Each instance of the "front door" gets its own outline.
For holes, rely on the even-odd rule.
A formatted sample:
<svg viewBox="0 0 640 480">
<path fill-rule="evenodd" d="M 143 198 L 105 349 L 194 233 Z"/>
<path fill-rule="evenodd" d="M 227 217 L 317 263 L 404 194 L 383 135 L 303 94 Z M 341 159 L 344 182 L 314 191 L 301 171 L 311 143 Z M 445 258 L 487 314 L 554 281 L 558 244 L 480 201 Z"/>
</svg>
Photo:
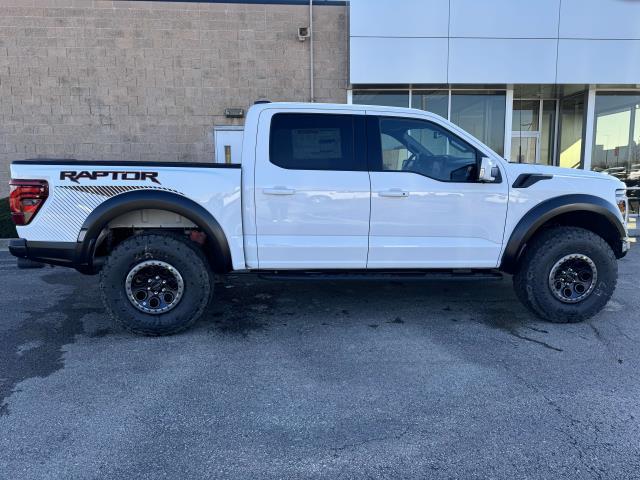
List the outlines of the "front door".
<svg viewBox="0 0 640 480">
<path fill-rule="evenodd" d="M 308 109 L 295 112 L 278 113 L 267 109 L 260 116 L 256 152 L 255 185 L 256 225 L 259 269 L 334 269 L 351 268 L 361 269 L 366 267 L 370 206 L 370 185 L 365 153 L 365 122 L 364 111 Z"/>
<path fill-rule="evenodd" d="M 508 188 L 505 176 L 494 183 L 480 183 L 476 180 L 481 152 L 463 139 L 442 126 L 418 117 L 408 119 L 382 114 L 367 116 L 367 135 L 371 140 L 369 153 L 372 196 L 368 268 L 492 268 L 497 267 L 501 249 L 507 209 Z"/>
</svg>

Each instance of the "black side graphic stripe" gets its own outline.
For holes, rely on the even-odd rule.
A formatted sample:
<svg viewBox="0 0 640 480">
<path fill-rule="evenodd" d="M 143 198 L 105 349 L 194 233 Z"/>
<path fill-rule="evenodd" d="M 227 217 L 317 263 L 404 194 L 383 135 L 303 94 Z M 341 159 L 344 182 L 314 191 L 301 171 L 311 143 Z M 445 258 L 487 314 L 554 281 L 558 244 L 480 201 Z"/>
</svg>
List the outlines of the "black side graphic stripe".
<svg viewBox="0 0 640 480">
<path fill-rule="evenodd" d="M 103 186 L 92 186 L 88 185 L 84 186 L 65 185 L 61 186 L 57 186 L 56 188 L 70 190 L 102 196 L 108 197 L 112 197 L 119 194 L 137 190 L 156 190 L 165 191 L 173 193 L 182 193 L 176 190 L 164 187 L 138 186 L 119 186 L 115 185 Z"/>
</svg>

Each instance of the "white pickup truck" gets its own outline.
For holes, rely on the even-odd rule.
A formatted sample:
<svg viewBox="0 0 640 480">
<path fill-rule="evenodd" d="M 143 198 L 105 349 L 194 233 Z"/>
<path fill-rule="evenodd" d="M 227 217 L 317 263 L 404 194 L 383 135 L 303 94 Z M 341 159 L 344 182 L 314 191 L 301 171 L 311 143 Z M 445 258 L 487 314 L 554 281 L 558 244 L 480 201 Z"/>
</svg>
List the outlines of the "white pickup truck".
<svg viewBox="0 0 640 480">
<path fill-rule="evenodd" d="M 20 259 L 73 267 L 84 273 L 100 273 L 103 301 L 113 318 L 130 331 L 152 335 L 172 334 L 194 324 L 214 298 L 213 274 L 249 272 L 286 276 L 311 275 L 333 279 L 348 276 L 419 277 L 512 274 L 517 297 L 536 315 L 554 322 L 576 322 L 598 313 L 613 294 L 617 279 L 617 262 L 628 250 L 625 185 L 615 177 L 593 172 L 525 164 L 511 164 L 469 134 L 439 116 L 419 110 L 370 106 L 292 103 L 264 103 L 251 106 L 246 119 L 241 165 L 78 161 L 37 159 L 12 162 L 10 204 L 20 238 L 11 242 L 10 251 Z"/>
</svg>

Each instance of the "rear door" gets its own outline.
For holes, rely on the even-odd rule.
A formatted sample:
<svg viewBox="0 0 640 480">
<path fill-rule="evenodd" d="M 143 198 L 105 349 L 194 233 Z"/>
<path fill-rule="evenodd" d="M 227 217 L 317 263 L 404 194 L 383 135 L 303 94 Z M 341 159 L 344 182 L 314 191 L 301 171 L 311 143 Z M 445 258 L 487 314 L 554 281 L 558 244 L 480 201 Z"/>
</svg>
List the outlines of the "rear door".
<svg viewBox="0 0 640 480">
<path fill-rule="evenodd" d="M 507 209 L 508 187 L 504 174 L 493 183 L 477 182 L 478 165 L 483 153 L 458 134 L 435 122 L 419 117 L 400 117 L 382 113 L 367 116 L 372 191 L 370 237 L 368 268 L 493 268 L 497 266 L 502 244 Z"/>
<path fill-rule="evenodd" d="M 370 184 L 365 153 L 365 119 L 363 111 L 310 109 L 280 111 L 267 109 L 260 114 L 256 151 L 255 186 L 256 223 L 259 269 L 321 269 L 366 268 L 370 207 Z"/>
</svg>

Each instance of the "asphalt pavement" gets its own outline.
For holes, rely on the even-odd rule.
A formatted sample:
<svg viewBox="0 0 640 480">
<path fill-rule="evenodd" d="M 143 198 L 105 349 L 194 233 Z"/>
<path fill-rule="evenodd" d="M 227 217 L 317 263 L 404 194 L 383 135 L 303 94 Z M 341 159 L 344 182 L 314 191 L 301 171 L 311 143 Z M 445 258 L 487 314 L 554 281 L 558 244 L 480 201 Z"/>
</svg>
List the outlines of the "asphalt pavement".
<svg viewBox="0 0 640 480">
<path fill-rule="evenodd" d="M 267 281 L 253 276 L 229 278 L 216 286 L 217 301 L 203 321 L 185 334 L 162 338 L 137 337 L 116 329 L 105 315 L 97 289 L 97 279 L 61 268 L 17 270 L 7 252 L 0 255 L 0 479 L 202 478 L 257 479 L 284 478 L 626 479 L 640 478 L 640 247 L 636 246 L 620 264 L 621 276 L 616 294 L 601 314 L 583 324 L 560 325 L 545 323 L 530 315 L 515 299 L 509 278 L 478 283 Z"/>
</svg>

